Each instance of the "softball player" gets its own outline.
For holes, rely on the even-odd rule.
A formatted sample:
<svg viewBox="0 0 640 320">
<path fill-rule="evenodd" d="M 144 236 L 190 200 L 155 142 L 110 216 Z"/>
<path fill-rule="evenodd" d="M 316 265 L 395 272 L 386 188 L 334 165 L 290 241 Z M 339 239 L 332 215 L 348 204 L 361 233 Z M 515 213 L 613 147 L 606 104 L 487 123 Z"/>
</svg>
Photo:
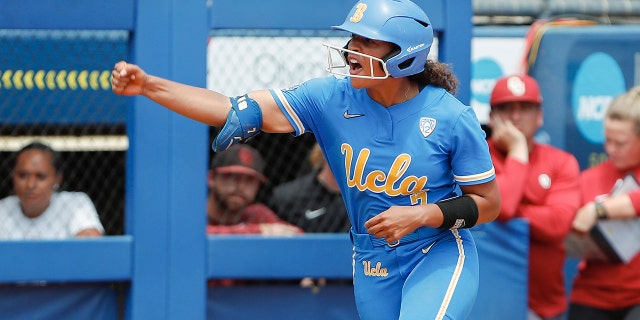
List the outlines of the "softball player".
<svg viewBox="0 0 640 320">
<path fill-rule="evenodd" d="M 252 137 L 261 131 L 300 134 L 313 132 L 339 184 L 352 225 L 351 236 L 354 246 L 353 274 L 357 308 L 362 319 L 464 319 L 472 308 L 478 288 L 478 263 L 475 244 L 467 227 L 494 220 L 499 211 L 500 199 L 485 137 L 472 109 L 458 101 L 451 93 L 458 82 L 444 64 L 426 60 L 434 37 L 428 16 L 415 4 L 407 0 L 361 0 L 349 12 L 343 24 L 333 27 L 353 34 L 344 48 L 326 45 L 330 51 L 337 52 L 341 63 L 349 69 L 344 72 L 330 58 L 329 72 L 339 75 L 315 79 L 285 90 L 262 90 L 231 98 L 209 90 L 188 86 L 147 74 L 136 65 L 120 62 L 115 65 L 112 80 L 114 93 L 125 95 L 141 94 L 166 107 L 190 118 L 222 128 L 212 145 L 215 151 Z"/>
</svg>

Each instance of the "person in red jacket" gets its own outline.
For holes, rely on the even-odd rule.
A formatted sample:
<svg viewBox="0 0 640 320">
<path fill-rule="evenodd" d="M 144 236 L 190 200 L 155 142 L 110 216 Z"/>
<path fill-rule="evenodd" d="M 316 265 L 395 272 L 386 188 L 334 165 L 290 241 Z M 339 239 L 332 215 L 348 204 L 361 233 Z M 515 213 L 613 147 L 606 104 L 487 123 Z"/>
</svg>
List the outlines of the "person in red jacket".
<svg viewBox="0 0 640 320">
<path fill-rule="evenodd" d="M 500 213 L 497 220 L 503 222 L 513 218 L 525 218 L 530 224 L 529 267 L 528 320 L 539 319 L 562 319 L 568 307 L 565 289 L 564 268 L 566 253 L 564 246 L 564 238 L 571 230 L 571 223 L 580 204 L 580 195 L 578 189 L 580 169 L 576 158 L 569 153 L 547 144 L 539 143 L 534 140 L 535 133 L 543 123 L 542 98 L 538 84 L 534 78 L 526 75 L 510 75 L 497 80 L 490 98 L 491 111 L 490 120 L 491 135 L 488 141 L 491 155 L 494 165 L 502 201 Z"/>
<path fill-rule="evenodd" d="M 247 144 L 236 144 L 226 150 L 216 153 L 212 159 L 207 181 L 209 190 L 206 204 L 208 220 L 206 231 L 208 235 L 235 234 L 259 234 L 267 236 L 288 236 L 303 233 L 302 229 L 281 219 L 265 204 L 256 202 L 256 197 L 260 188 L 267 180 L 263 173 L 265 163 L 259 152 Z M 248 280 L 226 279 L 210 279 L 207 286 L 234 286 L 252 283 Z"/>
<path fill-rule="evenodd" d="M 287 235 L 302 233 L 301 229 L 282 220 L 269 208 L 265 204 L 256 202 L 256 196 L 262 184 L 267 181 L 263 173 L 264 165 L 264 160 L 257 150 L 245 144 L 237 144 L 226 150 L 216 153 L 212 160 L 207 180 L 209 189 L 209 194 L 207 198 L 207 213 L 208 219 L 207 234 L 240 234 Z"/>
<path fill-rule="evenodd" d="M 640 181 L 640 86 L 636 86 L 615 99 L 607 109 L 604 120 L 605 150 L 609 159 L 582 172 L 580 186 L 583 202 L 573 222 L 573 228 L 578 232 L 587 233 L 596 223 L 597 219 L 622 219 L 640 216 L 640 190 L 631 191 L 613 196 L 607 196 L 612 190 L 615 182 L 631 173 L 636 181 Z M 569 320 L 629 320 L 640 319 L 640 254 L 636 254 L 627 264 L 588 260 L 582 262 L 573 284 L 570 301 Z"/>
</svg>

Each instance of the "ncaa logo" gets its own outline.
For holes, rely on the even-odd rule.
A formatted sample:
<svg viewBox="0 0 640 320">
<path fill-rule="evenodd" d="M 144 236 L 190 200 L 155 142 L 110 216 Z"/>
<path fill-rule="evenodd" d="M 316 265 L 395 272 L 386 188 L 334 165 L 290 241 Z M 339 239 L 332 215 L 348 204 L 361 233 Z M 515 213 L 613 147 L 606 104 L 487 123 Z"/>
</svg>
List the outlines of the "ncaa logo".
<svg viewBox="0 0 640 320">
<path fill-rule="evenodd" d="M 595 52 L 586 58 L 580 65 L 573 83 L 572 97 L 572 108 L 574 120 L 577 128 L 581 135 L 589 142 L 596 145 L 604 143 L 604 131 L 603 122 L 609 103 L 618 95 L 626 91 L 626 86 L 624 75 L 618 62 L 609 54 L 602 52 Z"/>
<path fill-rule="evenodd" d="M 489 123 L 489 119 L 490 107 L 489 102 L 491 93 L 497 79 L 504 75 L 504 71 L 496 59 L 492 58 L 482 58 L 472 63 L 471 95 L 471 99 L 470 104 L 474 110 L 481 124 L 485 124 Z"/>
<path fill-rule="evenodd" d="M 435 129 L 436 125 L 436 120 L 432 118 L 426 117 L 421 117 L 420 120 L 419 127 L 420 131 L 424 138 L 428 137 Z"/>
</svg>

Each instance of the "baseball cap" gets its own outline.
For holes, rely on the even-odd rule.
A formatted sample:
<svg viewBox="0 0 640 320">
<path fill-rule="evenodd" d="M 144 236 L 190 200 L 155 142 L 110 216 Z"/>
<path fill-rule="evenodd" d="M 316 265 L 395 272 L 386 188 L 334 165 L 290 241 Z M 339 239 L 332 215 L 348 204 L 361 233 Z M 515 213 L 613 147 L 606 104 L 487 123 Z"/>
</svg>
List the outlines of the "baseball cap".
<svg viewBox="0 0 640 320">
<path fill-rule="evenodd" d="M 212 159 L 210 168 L 217 173 L 230 173 L 250 175 L 258 178 L 263 182 L 267 181 L 267 180 L 263 173 L 265 164 L 263 158 L 257 150 L 245 144 L 234 144 L 229 149 L 216 153 L 213 159 Z"/>
<path fill-rule="evenodd" d="M 530 102 L 540 104 L 542 103 L 542 98 L 538 84 L 536 80 L 530 76 L 526 75 L 509 75 L 501 78 L 497 80 L 490 97 L 490 105 L 493 107 L 502 103 L 515 102 Z"/>
</svg>

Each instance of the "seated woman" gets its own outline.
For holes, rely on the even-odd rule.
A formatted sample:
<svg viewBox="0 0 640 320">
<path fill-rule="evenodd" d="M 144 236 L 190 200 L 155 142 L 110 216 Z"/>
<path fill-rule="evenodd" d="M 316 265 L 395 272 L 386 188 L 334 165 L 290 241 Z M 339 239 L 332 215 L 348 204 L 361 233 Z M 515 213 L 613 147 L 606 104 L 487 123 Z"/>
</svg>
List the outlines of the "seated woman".
<svg viewBox="0 0 640 320">
<path fill-rule="evenodd" d="M 0 200 L 0 239 L 5 240 L 36 239 L 61 239 L 73 237 L 94 237 L 104 235 L 104 230 L 95 207 L 88 195 L 82 192 L 72 192 L 58 191 L 63 177 L 59 154 L 47 145 L 39 142 L 31 142 L 16 153 L 13 169 L 13 186 L 15 194 Z"/>
</svg>

